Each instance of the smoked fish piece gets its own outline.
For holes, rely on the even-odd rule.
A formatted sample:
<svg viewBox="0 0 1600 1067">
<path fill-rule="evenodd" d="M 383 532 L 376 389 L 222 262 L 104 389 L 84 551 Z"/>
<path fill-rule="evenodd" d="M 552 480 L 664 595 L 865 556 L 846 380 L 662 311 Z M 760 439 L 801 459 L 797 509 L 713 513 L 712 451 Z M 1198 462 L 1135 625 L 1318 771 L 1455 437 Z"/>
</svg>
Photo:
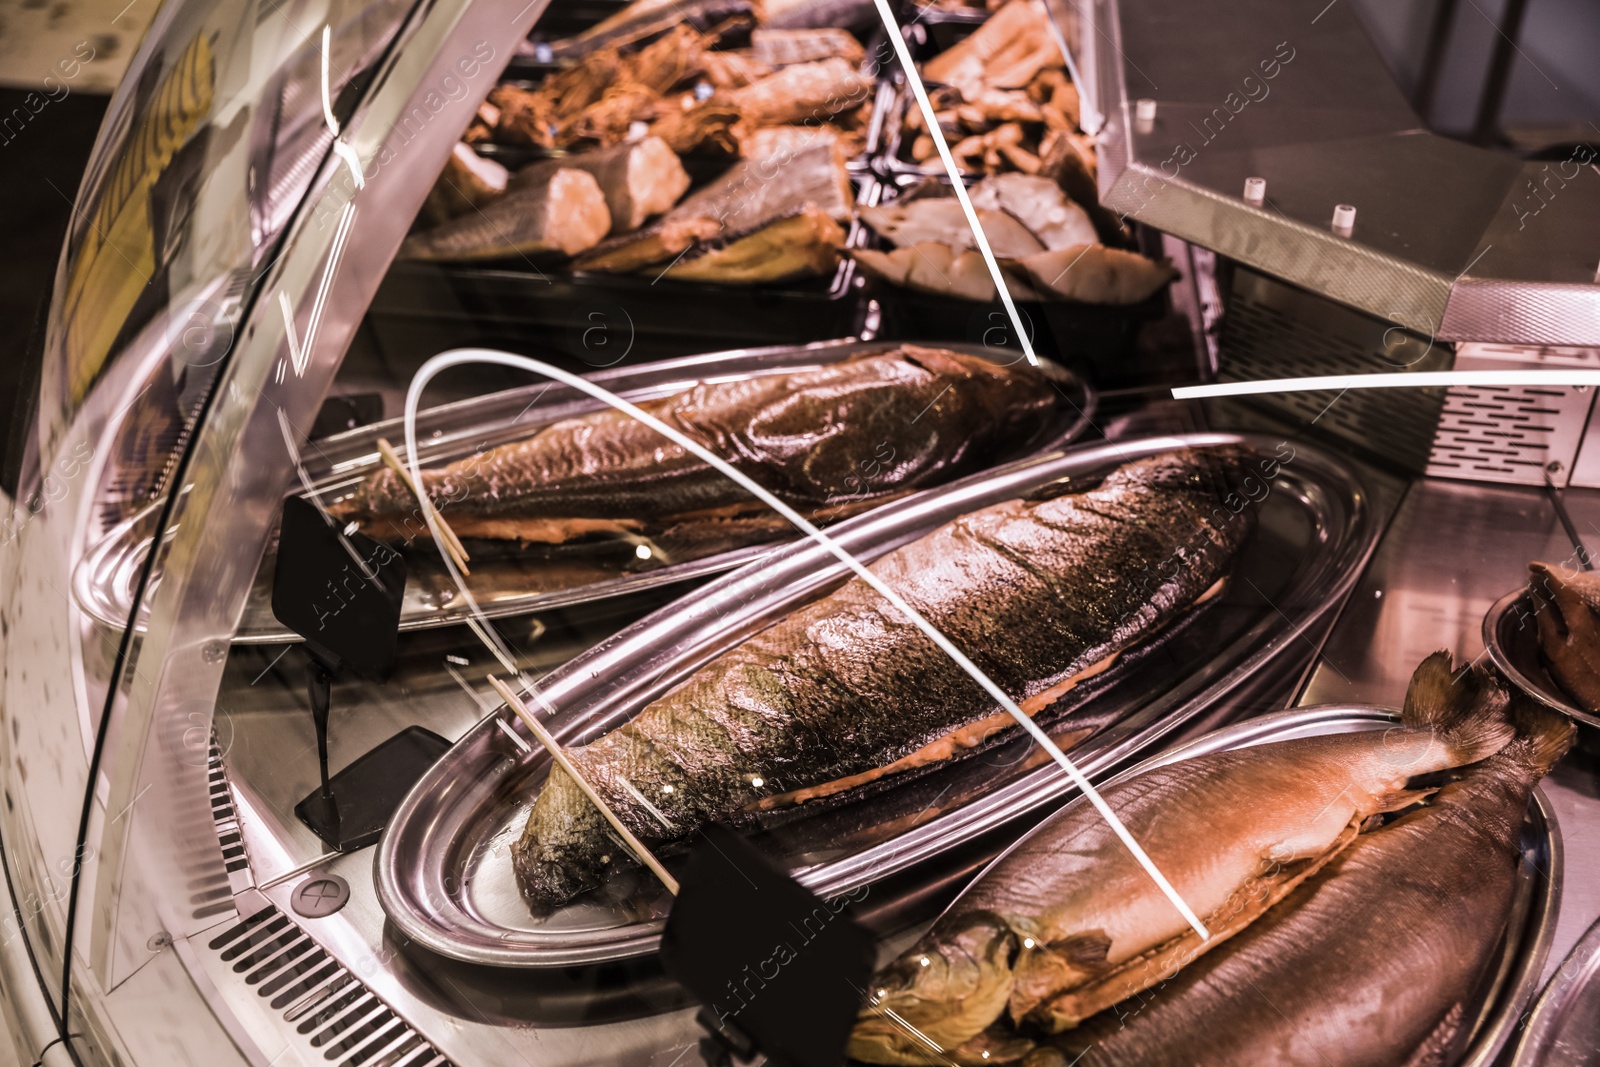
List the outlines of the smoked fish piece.
<svg viewBox="0 0 1600 1067">
<path fill-rule="evenodd" d="M 698 383 L 675 395 L 645 402 L 639 406 L 708 448 L 794 506 L 819 511 L 917 489 L 961 476 L 1041 433 L 1055 409 L 1054 388 L 1042 372 L 1021 361 L 1009 366 L 948 350 L 908 345 L 864 354 L 827 366 L 742 380 Z M 743 515 L 770 516 L 768 508 L 700 459 L 625 412 L 608 409 L 554 423 L 528 437 L 423 473 L 424 490 L 459 536 L 558 544 L 588 533 L 648 533 L 679 527 L 698 518 L 714 526 Z M 415 500 L 399 478 L 387 469 L 374 472 L 330 510 L 383 540 L 427 537 Z"/>
<path fill-rule="evenodd" d="M 855 579 L 714 659 L 614 732 L 570 753 L 574 763 L 641 841 L 660 843 L 683 838 L 706 822 L 842 791 L 889 774 L 948 759 L 981 743 L 1011 722 L 979 685 L 864 581 Z M 870 568 L 1033 715 L 1129 645 L 1175 618 L 1217 583 L 1252 526 L 1252 510 L 1223 507 L 1234 485 L 1264 461 L 1245 449 L 1227 447 L 1165 454 L 1123 465 L 1094 488 L 1041 500 L 1011 500 L 968 514 L 875 561 Z M 611 839 L 606 822 L 570 778 L 555 770 L 538 796 L 512 858 L 526 892 L 537 905 L 558 906 L 633 862 Z"/>
<path fill-rule="evenodd" d="M 1518 735 L 1508 746 L 1441 789 L 1427 804 L 1357 838 L 1351 846 L 1236 938 L 1186 968 L 1145 998 L 1105 1014 L 1070 1037 L 1069 1049 L 1034 1052 L 1025 1067 L 1066 1067 L 1083 1048 L 1082 1067 L 1175 1067 L 1270 1064 L 1288 1067 L 1404 1067 L 1439 1064 L 1464 1020 L 1477 985 L 1492 962 L 1507 924 L 1521 860 L 1520 834 L 1532 789 L 1575 740 L 1573 723 L 1528 701 L 1516 707 Z"/>
<path fill-rule="evenodd" d="M 536 187 L 549 182 L 553 173 L 564 168 L 586 171 L 595 179 L 606 201 L 613 234 L 636 229 L 649 219 L 670 209 L 690 186 L 690 179 L 678 157 L 660 137 L 649 136 L 638 141 L 571 155 L 525 167 L 509 179 L 509 190 Z"/>
<path fill-rule="evenodd" d="M 1154 769 L 1101 790 L 1103 798 L 1212 935 L 1203 942 L 1092 806 L 1076 804 L 1048 820 L 982 874 L 910 949 L 876 976 L 849 1046 L 852 1058 L 877 1065 L 1003 1064 L 1023 1057 L 1033 1045 L 1027 1034 L 1059 1033 L 1187 968 L 1203 967 L 1209 952 L 1244 930 L 1345 849 L 1372 815 L 1410 806 L 1429 792 L 1408 787 L 1411 778 L 1476 762 L 1503 748 L 1512 738 L 1509 692 L 1485 671 L 1451 672 L 1448 652 L 1425 659 L 1411 680 L 1400 727 L 1300 738 L 1193 757 Z M 1301 981 L 1314 967 L 1274 977 L 1273 990 Z M 1215 1063 L 1277 1063 L 1276 1059 L 1238 1056 Z M 1195 1017 L 1199 1026 L 1218 1025 L 1219 1014 Z"/>
</svg>

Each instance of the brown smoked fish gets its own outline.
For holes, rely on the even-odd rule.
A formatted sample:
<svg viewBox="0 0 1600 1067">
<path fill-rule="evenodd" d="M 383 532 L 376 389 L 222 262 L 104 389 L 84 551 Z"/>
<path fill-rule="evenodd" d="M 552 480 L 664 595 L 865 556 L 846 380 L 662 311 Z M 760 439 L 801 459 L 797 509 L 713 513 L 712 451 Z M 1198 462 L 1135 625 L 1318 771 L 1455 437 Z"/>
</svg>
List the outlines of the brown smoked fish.
<svg viewBox="0 0 1600 1067">
<path fill-rule="evenodd" d="M 958 756 L 1012 723 L 979 685 L 864 581 L 855 579 L 718 657 L 620 728 L 571 754 L 573 762 L 636 835 L 649 844 L 683 838 L 708 821 L 845 791 L 878 778 Z M 1177 617 L 1218 583 L 1251 527 L 1251 511 L 1236 514 L 1221 505 L 1234 486 L 1266 460 L 1242 448 L 1170 452 L 1124 465 L 1094 488 L 1041 500 L 1012 500 L 968 514 L 870 564 L 873 571 L 1033 715 L 1050 705 L 1079 679 L 1104 668 L 1118 653 Z M 516 869 L 533 901 L 554 906 L 600 884 L 612 870 L 633 862 L 613 841 L 607 823 L 570 778 L 556 770 L 537 798 L 522 837 L 512 848 Z"/>
<path fill-rule="evenodd" d="M 1239 936 L 1177 974 L 1171 981 L 1072 1034 L 1067 1051 L 1038 1051 L 1025 1061 L 1026 1067 L 1221 1067 L 1238 1064 L 1271 1064 L 1286 1067 L 1430 1067 L 1443 1063 L 1468 1018 L 1472 997 L 1501 944 L 1522 859 L 1520 836 L 1531 790 L 1573 742 L 1575 726 L 1555 713 L 1525 703 L 1517 708 L 1518 738 L 1441 790 L 1428 804 L 1358 838 L 1348 849 Z"/>
<path fill-rule="evenodd" d="M 875 1064 L 979 1065 L 1014 1061 L 1030 1051 L 1033 1035 L 1059 1032 L 1165 979 L 1251 924 L 1353 841 L 1364 821 L 1378 813 L 1404 808 L 1427 794 L 1408 789 L 1409 778 L 1474 762 L 1502 748 L 1512 736 L 1507 692 L 1483 672 L 1452 676 L 1447 653 L 1437 653 L 1419 666 L 1407 696 L 1402 725 L 1392 729 L 1301 738 L 1194 757 L 1157 768 L 1101 791 L 1106 801 L 1211 934 L 1202 942 L 1092 806 L 1076 803 L 1044 823 L 981 875 L 916 944 L 876 977 L 849 1046 L 852 1058 Z M 1276 1063 L 1244 1057 L 1217 1063 Z"/>
</svg>

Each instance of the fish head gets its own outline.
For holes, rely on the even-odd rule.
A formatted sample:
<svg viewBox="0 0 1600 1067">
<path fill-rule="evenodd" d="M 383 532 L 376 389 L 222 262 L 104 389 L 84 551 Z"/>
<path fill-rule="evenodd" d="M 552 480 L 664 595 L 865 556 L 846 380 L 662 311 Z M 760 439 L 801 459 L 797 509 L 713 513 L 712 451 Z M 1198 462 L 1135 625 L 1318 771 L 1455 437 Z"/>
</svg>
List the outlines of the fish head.
<svg viewBox="0 0 1600 1067">
<path fill-rule="evenodd" d="M 948 923 L 941 922 L 911 950 L 873 977 L 866 1007 L 862 1010 L 848 1044 L 851 1058 L 874 1064 L 943 1064 L 951 1061 L 951 1052 L 973 1040 L 1000 1017 L 1008 1004 L 1016 961 L 1020 948 L 1020 937 L 1006 920 L 992 912 L 973 910 Z"/>
</svg>

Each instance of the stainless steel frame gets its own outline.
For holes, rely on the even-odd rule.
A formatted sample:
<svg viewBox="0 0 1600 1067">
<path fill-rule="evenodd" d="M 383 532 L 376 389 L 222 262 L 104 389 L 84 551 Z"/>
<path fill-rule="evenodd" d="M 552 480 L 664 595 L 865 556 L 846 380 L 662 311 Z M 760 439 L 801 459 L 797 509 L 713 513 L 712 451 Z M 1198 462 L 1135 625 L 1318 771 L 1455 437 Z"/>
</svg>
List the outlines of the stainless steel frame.
<svg viewBox="0 0 1600 1067">
<path fill-rule="evenodd" d="M 1596 1045 L 1600 1038 L 1597 1016 L 1600 1012 L 1600 921 L 1586 932 L 1563 961 L 1540 995 L 1531 1012 L 1525 1018 L 1522 1035 L 1516 1046 L 1512 1067 L 1584 1067 L 1592 1063 Z"/>
<path fill-rule="evenodd" d="M 1556 165 L 1519 160 L 1429 134 L 1402 96 L 1349 4 L 1331 4 L 1319 13 L 1273 0 L 1194 0 L 1176 5 L 1157 0 L 1051 0 L 1059 18 L 1078 11 L 1087 23 L 1077 64 L 1086 76 L 1082 89 L 1108 121 L 1099 139 L 1101 200 L 1110 208 L 1297 285 L 1440 340 L 1471 340 L 1544 345 L 1600 345 L 1600 176 L 1593 151 Z M 1267 178 L 1266 203 L 1252 205 L 1242 198 L 1244 179 L 1253 175 Z M 1330 228 L 1338 204 L 1357 207 L 1354 231 L 1343 236 Z M 1147 122 L 1136 117 L 1136 99 L 1154 100 L 1157 114 Z"/>
</svg>

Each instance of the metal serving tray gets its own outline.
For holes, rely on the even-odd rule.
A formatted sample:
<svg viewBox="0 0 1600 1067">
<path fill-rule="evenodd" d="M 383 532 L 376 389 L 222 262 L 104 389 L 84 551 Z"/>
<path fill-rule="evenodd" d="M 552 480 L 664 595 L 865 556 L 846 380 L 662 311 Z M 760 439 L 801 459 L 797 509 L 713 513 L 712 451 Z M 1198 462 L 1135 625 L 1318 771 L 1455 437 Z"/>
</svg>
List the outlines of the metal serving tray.
<svg viewBox="0 0 1600 1067">
<path fill-rule="evenodd" d="M 1512 1067 L 1591 1067 L 1600 1062 L 1600 921 L 1586 932 L 1549 981 L 1530 1014 L 1512 1060 Z"/>
<path fill-rule="evenodd" d="M 631 545 L 618 561 L 579 551 L 532 564 L 513 555 L 474 560 L 469 582 L 482 610 L 490 617 L 519 615 L 638 591 L 733 569 L 772 549 L 770 542 L 657 567 L 631 561 Z M 521 439 L 548 423 L 601 409 L 604 405 L 566 386 L 540 382 L 420 411 L 417 429 L 425 467 L 470 455 L 475 449 Z M 824 366 L 866 351 L 886 351 L 898 346 L 894 341 L 835 341 L 807 345 L 735 350 L 599 371 L 589 378 L 634 402 L 669 395 L 700 381 L 731 381 Z M 151 507 L 114 528 L 85 557 L 74 573 L 73 591 L 80 606 L 95 619 L 113 628 L 127 625 L 135 580 L 149 549 L 157 508 Z M 316 493 L 325 500 L 339 499 L 381 463 L 374 441 L 383 436 L 403 450 L 402 419 L 392 419 L 316 441 L 302 455 Z M 468 614 L 456 605 L 456 593 L 448 575 L 425 546 L 413 554 L 399 628 L 415 630 L 463 623 Z M 1036 439 L 1019 443 L 1006 459 L 1062 448 L 1086 431 L 1096 407 L 1094 390 L 1062 367 L 1046 364 L 1060 386 L 1056 417 Z M 267 552 L 234 641 L 240 644 L 299 642 L 301 638 L 278 623 L 269 609 L 274 554 Z M 990 358 L 1022 358 L 1008 351 L 952 342 L 944 347 Z"/>
<path fill-rule="evenodd" d="M 1526 588 L 1509 592 L 1493 604 L 1485 615 L 1482 628 L 1482 638 L 1492 661 L 1513 684 L 1543 705 L 1591 726 L 1600 726 L 1600 717 L 1575 706 L 1549 673 L 1539 647 L 1535 610 Z"/>
<path fill-rule="evenodd" d="M 1561 840 L 1554 813 L 1544 793 L 1536 788 L 1531 798 L 1521 844 L 1523 857 L 1506 936 L 1499 955 L 1468 1012 L 1456 1044 L 1444 1061 L 1456 1067 L 1489 1067 L 1515 1033 L 1525 1009 L 1535 993 L 1554 932 L 1560 898 Z M 1360 705 L 1320 705 L 1266 715 L 1215 731 L 1146 760 L 1103 783 L 1107 786 L 1193 757 L 1304 737 L 1385 729 L 1400 718 L 1397 710 Z M 1051 822 L 1087 800 L 1079 795 L 993 860 L 973 881 L 1036 833 L 1046 832 Z"/>
<path fill-rule="evenodd" d="M 1297 442 L 1260 506 L 1256 532 L 1242 550 L 1228 591 L 1074 691 L 1075 701 L 1040 718 L 1088 775 L 1103 773 L 1216 704 L 1273 658 L 1304 646 L 1306 629 L 1342 600 L 1377 542 L 1378 527 L 1359 480 L 1339 459 Z M 547 967 L 615 960 L 653 951 L 668 901 L 650 878 L 623 875 L 590 897 L 535 919 L 521 895 L 507 857 L 550 761 L 503 707 L 469 730 L 412 790 L 390 823 L 376 856 L 378 897 L 392 922 L 417 944 L 456 959 L 509 967 Z M 757 844 L 822 896 L 846 892 L 939 854 L 1067 794 L 1071 782 L 1019 731 L 1007 731 L 992 746 L 922 773 L 883 780 L 877 788 L 795 809 L 758 828 Z M 619 726 L 716 655 L 840 584 L 848 572 L 818 545 L 791 545 L 647 617 L 546 676 L 539 691 L 556 713 L 547 720 L 552 733 L 566 745 L 582 745 Z M 874 559 L 965 513 L 1067 479 L 1091 479 L 1125 461 L 1184 447 L 1241 442 L 1271 456 L 1284 442 L 1239 434 L 1194 434 L 1091 446 L 1040 457 L 890 505 L 835 527 L 832 536 L 859 559 Z"/>
</svg>

